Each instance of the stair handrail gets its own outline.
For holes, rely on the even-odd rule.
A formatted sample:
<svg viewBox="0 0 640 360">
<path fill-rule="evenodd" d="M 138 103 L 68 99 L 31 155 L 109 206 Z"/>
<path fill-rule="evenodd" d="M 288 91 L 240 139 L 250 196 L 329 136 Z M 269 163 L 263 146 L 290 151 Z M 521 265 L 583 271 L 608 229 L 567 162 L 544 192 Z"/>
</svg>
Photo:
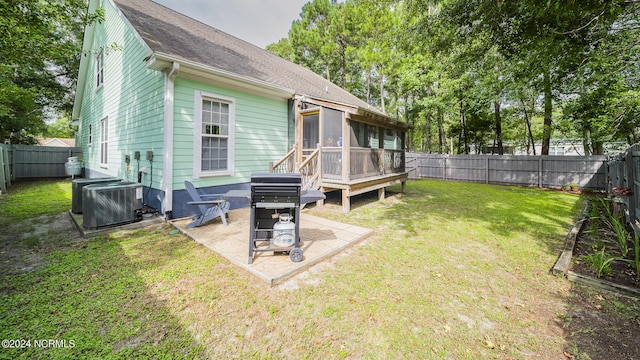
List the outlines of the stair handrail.
<svg viewBox="0 0 640 360">
<path fill-rule="evenodd" d="M 282 158 L 274 164 L 273 162 L 269 162 L 269 173 L 289 173 L 293 172 L 294 168 L 295 161 L 294 156 L 296 152 L 296 145 L 294 145 L 292 149 Z"/>
<path fill-rule="evenodd" d="M 319 159 L 320 147 L 317 147 L 298 167 L 297 172 L 302 175 L 302 190 L 309 190 L 311 189 L 316 190 L 320 188 L 320 182 Z"/>
</svg>

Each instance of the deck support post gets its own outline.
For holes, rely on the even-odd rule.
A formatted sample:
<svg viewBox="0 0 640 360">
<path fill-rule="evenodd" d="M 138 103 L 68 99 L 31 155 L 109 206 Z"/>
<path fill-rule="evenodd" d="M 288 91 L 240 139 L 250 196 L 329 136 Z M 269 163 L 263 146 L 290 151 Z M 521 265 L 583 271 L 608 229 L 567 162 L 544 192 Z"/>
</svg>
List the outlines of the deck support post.
<svg viewBox="0 0 640 360">
<path fill-rule="evenodd" d="M 404 193 L 405 193 L 406 189 L 406 181 L 402 181 L 404 182 L 401 182 L 401 192 Z"/>
<path fill-rule="evenodd" d="M 342 212 L 346 214 L 348 214 L 350 211 L 350 198 L 349 193 L 347 189 L 343 189 L 342 192 Z"/>
<path fill-rule="evenodd" d="M 381 187 L 383 188 L 378 189 L 378 197 L 379 201 L 381 201 L 385 199 L 385 187 Z"/>
</svg>

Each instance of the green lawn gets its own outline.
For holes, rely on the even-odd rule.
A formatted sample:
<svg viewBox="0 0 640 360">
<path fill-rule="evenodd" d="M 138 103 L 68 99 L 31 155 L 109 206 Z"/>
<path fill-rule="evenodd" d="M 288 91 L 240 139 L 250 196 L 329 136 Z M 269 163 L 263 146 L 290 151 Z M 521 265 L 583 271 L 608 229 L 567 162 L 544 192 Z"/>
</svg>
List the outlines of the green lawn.
<svg viewBox="0 0 640 360">
<path fill-rule="evenodd" d="M 564 244 L 564 238 L 583 207 L 583 199 L 573 194 L 516 187 L 424 180 L 408 183 L 406 193 L 391 196 L 381 202 L 358 201 L 349 215 L 342 214 L 337 204 L 305 210 L 320 216 L 375 229 L 374 236 L 319 268 L 280 288 L 271 288 L 184 235 L 170 235 L 168 225 L 117 233 L 88 240 L 69 241 L 52 230 L 49 241 L 32 245 L 32 252 L 43 254 L 41 265 L 28 271 L 5 270 L 0 287 L 0 332 L 3 339 L 32 339 L 30 349 L 0 349 L 0 358 L 136 358 L 417 358 L 561 358 L 568 341 L 561 326 L 571 286 L 565 280 L 548 274 Z M 33 196 L 59 204 L 49 208 L 53 214 L 70 207 L 70 181 L 48 183 L 36 183 L 0 197 L 0 224 L 17 223 L 29 218 L 30 210 L 20 209 L 19 203 L 30 203 Z M 33 339 L 73 340 L 74 347 L 45 349 L 33 347 Z"/>
</svg>

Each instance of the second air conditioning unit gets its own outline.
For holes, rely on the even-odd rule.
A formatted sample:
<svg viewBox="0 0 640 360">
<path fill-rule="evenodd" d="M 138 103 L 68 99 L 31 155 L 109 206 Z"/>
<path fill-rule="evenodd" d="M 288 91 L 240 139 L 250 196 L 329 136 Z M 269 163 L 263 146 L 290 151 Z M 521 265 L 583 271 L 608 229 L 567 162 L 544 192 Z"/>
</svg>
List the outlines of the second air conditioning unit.
<svg viewBox="0 0 640 360">
<path fill-rule="evenodd" d="M 82 199 L 83 193 L 82 191 L 85 186 L 105 183 L 112 182 L 118 182 L 122 180 L 115 177 L 107 177 L 105 178 L 81 178 L 72 180 L 72 213 L 77 214 L 83 213 L 82 212 L 83 203 Z"/>
</svg>

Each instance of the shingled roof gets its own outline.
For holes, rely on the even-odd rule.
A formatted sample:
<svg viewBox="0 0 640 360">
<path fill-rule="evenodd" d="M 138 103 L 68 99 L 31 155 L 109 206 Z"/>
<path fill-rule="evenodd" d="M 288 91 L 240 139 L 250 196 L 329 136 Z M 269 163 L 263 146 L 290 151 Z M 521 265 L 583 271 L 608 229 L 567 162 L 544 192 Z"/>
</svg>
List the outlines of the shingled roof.
<svg viewBox="0 0 640 360">
<path fill-rule="evenodd" d="M 357 97 L 308 69 L 272 54 L 258 47 L 196 20 L 149 0 L 113 0 L 123 14 L 147 45 L 154 53 L 201 64 L 207 67 L 247 79 L 251 79 L 278 87 L 292 90 L 298 95 L 352 106 L 360 110 L 380 116 L 388 117 Z"/>
</svg>

